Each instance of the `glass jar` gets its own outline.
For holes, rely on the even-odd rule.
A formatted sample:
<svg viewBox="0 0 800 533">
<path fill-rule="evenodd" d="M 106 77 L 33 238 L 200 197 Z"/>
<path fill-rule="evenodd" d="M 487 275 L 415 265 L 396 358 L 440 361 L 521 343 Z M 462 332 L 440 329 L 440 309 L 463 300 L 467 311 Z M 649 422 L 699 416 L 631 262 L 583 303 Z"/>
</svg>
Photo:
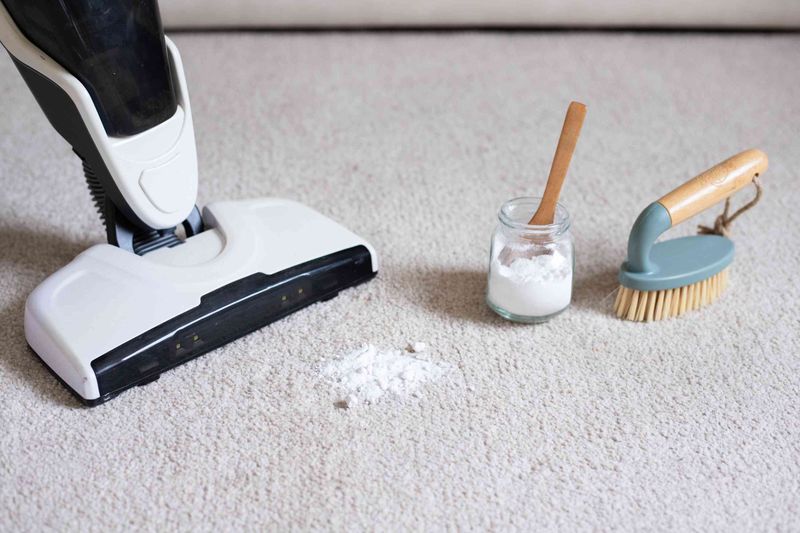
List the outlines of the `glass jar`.
<svg viewBox="0 0 800 533">
<path fill-rule="evenodd" d="M 574 263 L 574 245 L 570 227 L 570 217 L 564 206 L 558 203 L 553 225 L 532 225 L 528 223 L 542 200 L 537 197 L 521 197 L 510 200 L 503 204 L 498 214 L 499 222 L 492 236 L 488 274 L 487 303 L 497 314 L 509 320 L 526 323 L 538 323 L 543 322 L 563 312 L 570 304 L 572 295 Z"/>
</svg>

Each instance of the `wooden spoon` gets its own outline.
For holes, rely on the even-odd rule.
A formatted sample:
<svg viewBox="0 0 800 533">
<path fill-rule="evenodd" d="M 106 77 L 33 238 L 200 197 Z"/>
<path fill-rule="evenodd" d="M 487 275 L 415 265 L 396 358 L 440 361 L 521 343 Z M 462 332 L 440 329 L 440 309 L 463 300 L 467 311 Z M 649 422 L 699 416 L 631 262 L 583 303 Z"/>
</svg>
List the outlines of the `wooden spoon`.
<svg viewBox="0 0 800 533">
<path fill-rule="evenodd" d="M 586 106 L 581 103 L 572 101 L 569 105 L 542 199 L 538 208 L 528 223 L 530 225 L 548 225 L 554 223 L 557 203 L 582 126 L 586 113 Z M 517 258 L 552 253 L 544 250 L 522 252 L 508 247 L 502 250 L 498 257 L 501 264 L 508 266 Z"/>
<path fill-rule="evenodd" d="M 554 222 L 557 203 L 582 126 L 586 113 L 586 105 L 573 101 L 568 108 L 542 199 L 538 209 L 530 220 L 528 225 L 548 225 Z"/>
</svg>

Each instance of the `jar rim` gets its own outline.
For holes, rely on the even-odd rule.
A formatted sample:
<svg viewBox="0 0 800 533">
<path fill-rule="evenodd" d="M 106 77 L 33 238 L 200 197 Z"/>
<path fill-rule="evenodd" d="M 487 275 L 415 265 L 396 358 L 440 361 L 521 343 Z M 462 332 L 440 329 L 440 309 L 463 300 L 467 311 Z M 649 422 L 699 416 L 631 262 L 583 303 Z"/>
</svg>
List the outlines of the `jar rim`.
<svg viewBox="0 0 800 533">
<path fill-rule="evenodd" d="M 519 231 L 523 231 L 527 233 L 546 234 L 560 234 L 569 229 L 571 223 L 569 213 L 561 203 L 557 202 L 555 217 L 553 224 L 539 225 L 532 225 L 527 223 L 535 212 L 541 202 L 541 197 L 529 196 L 523 196 L 507 200 L 501 207 L 498 213 L 498 219 L 505 226 Z M 522 207 L 524 215 L 515 217 L 514 212 Z"/>
</svg>

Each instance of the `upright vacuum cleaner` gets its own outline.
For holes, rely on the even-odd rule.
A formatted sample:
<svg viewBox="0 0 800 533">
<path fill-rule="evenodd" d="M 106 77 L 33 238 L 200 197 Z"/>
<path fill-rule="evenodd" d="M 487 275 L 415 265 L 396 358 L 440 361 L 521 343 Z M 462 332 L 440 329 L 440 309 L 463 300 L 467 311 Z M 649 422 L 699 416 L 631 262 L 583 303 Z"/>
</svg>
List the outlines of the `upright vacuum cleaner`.
<svg viewBox="0 0 800 533">
<path fill-rule="evenodd" d="M 72 147 L 82 163 L 88 187 L 105 226 L 108 244 L 94 245 L 40 284 L 30 295 L 25 306 L 25 335 L 30 346 L 52 372 L 84 403 L 95 406 L 133 386 L 148 383 L 170 369 L 311 304 L 334 297 L 341 290 L 372 278 L 378 271 L 377 253 L 366 241 L 312 209 L 292 201 L 273 198 L 211 203 L 201 211 L 195 206 L 198 182 L 196 149 L 189 98 L 179 51 L 164 35 L 156 0 L 0 0 L 0 39 L 52 126 Z"/>
</svg>

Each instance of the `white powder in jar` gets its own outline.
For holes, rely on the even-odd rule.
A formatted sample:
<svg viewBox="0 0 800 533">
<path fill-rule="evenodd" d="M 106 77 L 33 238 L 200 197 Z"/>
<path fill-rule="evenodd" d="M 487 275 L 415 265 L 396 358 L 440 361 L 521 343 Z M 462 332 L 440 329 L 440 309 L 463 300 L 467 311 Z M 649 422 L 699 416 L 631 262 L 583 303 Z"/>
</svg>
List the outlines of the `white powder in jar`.
<svg viewBox="0 0 800 533">
<path fill-rule="evenodd" d="M 571 261 L 558 250 L 552 250 L 547 253 L 530 257 L 516 257 L 509 266 L 502 264 L 498 257 L 493 257 L 488 284 L 488 298 L 495 306 L 515 315 L 534 317 L 544 317 L 560 311 L 567 307 L 571 300 L 573 274 Z"/>
</svg>

